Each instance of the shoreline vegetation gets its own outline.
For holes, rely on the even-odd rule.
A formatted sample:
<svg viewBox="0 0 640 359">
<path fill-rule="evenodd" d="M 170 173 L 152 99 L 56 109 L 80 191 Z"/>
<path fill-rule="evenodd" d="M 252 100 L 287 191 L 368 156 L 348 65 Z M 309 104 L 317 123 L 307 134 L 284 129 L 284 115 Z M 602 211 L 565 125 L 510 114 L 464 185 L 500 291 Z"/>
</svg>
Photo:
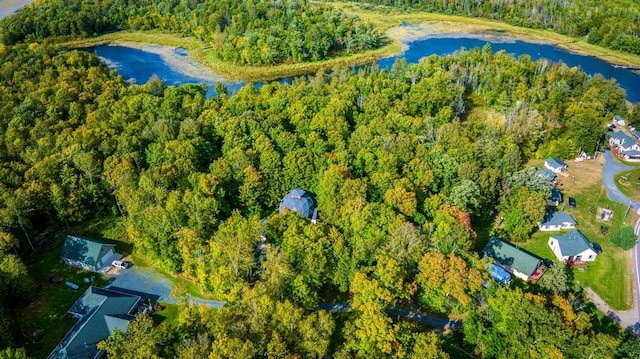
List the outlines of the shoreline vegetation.
<svg viewBox="0 0 640 359">
<path fill-rule="evenodd" d="M 330 3 L 335 7 L 351 15 L 358 15 L 364 22 L 369 22 L 386 35 L 386 43 L 379 48 L 345 56 L 339 56 L 320 61 L 275 65 L 255 66 L 239 65 L 216 59 L 210 46 L 199 40 L 157 30 L 149 31 L 121 31 L 105 34 L 92 38 L 66 42 L 65 45 L 71 48 L 79 48 L 107 44 L 138 48 L 148 51 L 149 44 L 188 49 L 188 55 L 180 66 L 174 61 L 176 67 L 187 67 L 189 76 L 217 81 L 266 81 L 315 73 L 320 70 L 330 70 L 337 67 L 366 65 L 382 58 L 399 55 L 404 51 L 407 42 L 443 35 L 475 36 L 483 38 L 497 37 L 553 45 L 570 52 L 582 55 L 592 56 L 616 65 L 633 66 L 640 66 L 640 56 L 612 50 L 588 43 L 584 40 L 558 34 L 552 31 L 523 28 L 485 19 L 421 12 L 406 13 L 392 7 L 364 5 L 357 3 Z M 165 56 L 171 51 L 155 49 Z M 205 66 L 198 71 L 199 66 L 194 61 Z M 413 26 L 401 26 L 408 23 Z"/>
<path fill-rule="evenodd" d="M 188 49 L 188 55 L 184 59 L 187 65 L 191 59 L 203 65 L 222 81 L 265 81 L 274 80 L 286 77 L 294 77 L 314 73 L 320 70 L 330 70 L 337 67 L 365 65 L 376 61 L 381 58 L 392 56 L 402 52 L 402 42 L 393 40 L 389 41 L 379 48 L 349 55 L 335 57 L 325 60 L 311 62 L 258 66 L 240 65 L 216 59 L 212 48 L 199 40 L 160 31 L 129 31 L 125 30 L 101 35 L 93 38 L 70 41 L 62 44 L 71 48 L 79 48 L 103 45 L 114 45 L 137 48 L 147 51 L 149 45 L 157 45 L 171 47 L 171 49 L 150 51 L 162 55 L 166 55 L 177 47 Z M 186 73 L 191 76 L 201 78 L 208 78 L 213 75 L 203 70 L 200 74 Z"/>
</svg>

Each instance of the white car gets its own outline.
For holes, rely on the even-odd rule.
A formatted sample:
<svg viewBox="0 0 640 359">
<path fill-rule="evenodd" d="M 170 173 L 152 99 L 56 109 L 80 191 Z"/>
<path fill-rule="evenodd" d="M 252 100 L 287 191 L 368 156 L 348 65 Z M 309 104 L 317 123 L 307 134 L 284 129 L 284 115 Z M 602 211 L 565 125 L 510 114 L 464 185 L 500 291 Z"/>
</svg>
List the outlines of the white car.
<svg viewBox="0 0 640 359">
<path fill-rule="evenodd" d="M 123 269 L 127 269 L 129 267 L 129 263 L 124 261 L 116 260 L 112 262 L 112 265 L 115 267 Z"/>
</svg>

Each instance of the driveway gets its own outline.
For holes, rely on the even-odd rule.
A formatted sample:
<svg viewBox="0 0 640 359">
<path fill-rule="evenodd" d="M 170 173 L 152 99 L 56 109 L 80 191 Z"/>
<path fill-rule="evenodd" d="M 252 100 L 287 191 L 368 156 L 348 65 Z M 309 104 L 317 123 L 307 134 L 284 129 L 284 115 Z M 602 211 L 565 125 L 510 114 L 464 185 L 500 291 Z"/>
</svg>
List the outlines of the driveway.
<svg viewBox="0 0 640 359">
<path fill-rule="evenodd" d="M 178 300 L 170 295 L 173 285 L 172 281 L 162 274 L 149 267 L 139 267 L 135 265 L 128 269 L 120 269 L 114 272 L 111 276 L 108 286 L 117 289 L 122 289 L 127 292 L 139 293 L 152 298 L 156 301 L 175 304 Z M 187 299 L 190 303 L 201 304 L 217 309 L 224 307 L 224 302 L 200 298 L 189 295 Z"/>
</svg>

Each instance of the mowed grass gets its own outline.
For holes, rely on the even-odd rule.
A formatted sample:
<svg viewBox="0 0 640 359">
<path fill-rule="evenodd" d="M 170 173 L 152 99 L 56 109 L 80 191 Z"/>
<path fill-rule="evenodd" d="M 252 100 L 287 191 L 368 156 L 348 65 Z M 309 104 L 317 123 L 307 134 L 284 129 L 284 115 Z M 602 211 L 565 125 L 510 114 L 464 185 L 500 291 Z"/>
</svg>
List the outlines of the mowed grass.
<svg viewBox="0 0 640 359">
<path fill-rule="evenodd" d="M 91 284 L 102 287 L 108 283 L 105 276 L 68 266 L 61 261 L 60 254 L 67 234 L 83 236 L 115 244 L 117 252 L 124 252 L 132 250 L 130 244 L 126 242 L 126 236 L 123 236 L 124 226 L 123 222 L 117 218 L 109 218 L 99 221 L 95 221 L 88 225 L 73 227 L 64 233 L 52 234 L 48 244 L 25 256 L 25 263 L 36 285 L 36 294 L 31 302 L 23 303 L 15 308 L 20 323 L 24 325 L 35 325 L 43 330 L 44 335 L 38 343 L 26 345 L 29 357 L 42 358 L 46 357 L 76 322 L 67 312 L 73 304 Z M 79 290 L 74 290 L 64 285 L 67 280 L 79 286 Z M 63 280 L 59 282 L 53 282 L 55 277 Z M 85 282 L 85 278 L 91 282 Z"/>
<path fill-rule="evenodd" d="M 584 271 L 574 270 L 574 277 L 577 283 L 584 287 L 591 287 L 608 305 L 617 310 L 625 310 L 631 308 L 632 300 L 632 289 L 630 267 L 630 253 L 624 251 L 612 244 L 610 240 L 613 234 L 622 226 L 627 207 L 609 200 L 601 181 L 602 175 L 602 161 L 599 159 L 577 163 L 569 160 L 569 177 L 560 176 L 560 187 L 564 195 L 564 201 L 567 202 L 568 196 L 576 199 L 577 205 L 575 209 L 566 207 L 565 211 L 573 215 L 578 223 L 577 227 L 591 242 L 595 242 L 601 245 L 603 252 Z M 557 259 L 547 244 L 550 235 L 557 234 L 564 232 L 543 232 L 537 231 L 522 247 L 543 258 Z M 599 207 L 608 207 L 614 211 L 614 219 L 609 223 L 603 223 L 596 219 L 595 211 Z M 635 213 L 630 212 L 625 223 L 630 224 L 635 224 Z M 601 225 L 609 230 L 604 235 L 601 231 Z"/>
<path fill-rule="evenodd" d="M 624 171 L 619 173 L 615 175 L 615 183 L 617 187 L 622 193 L 628 197 L 637 201 L 640 201 L 640 169 L 632 169 L 634 170 Z"/>
</svg>

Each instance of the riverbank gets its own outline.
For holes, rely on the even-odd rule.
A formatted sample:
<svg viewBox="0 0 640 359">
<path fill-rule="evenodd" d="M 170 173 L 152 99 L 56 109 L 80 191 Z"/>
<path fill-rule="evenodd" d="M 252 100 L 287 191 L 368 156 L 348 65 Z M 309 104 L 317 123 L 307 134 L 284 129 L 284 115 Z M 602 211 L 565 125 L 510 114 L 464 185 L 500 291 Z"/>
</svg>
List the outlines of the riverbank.
<svg viewBox="0 0 640 359">
<path fill-rule="evenodd" d="M 359 16 L 363 21 L 370 22 L 380 31 L 385 33 L 394 40 L 402 42 L 408 42 L 436 36 L 460 33 L 472 34 L 477 36 L 500 37 L 509 37 L 529 42 L 555 45 L 563 49 L 577 54 L 595 57 L 613 64 L 629 66 L 640 66 L 640 56 L 607 49 L 599 46 L 587 43 L 585 39 L 577 39 L 550 31 L 518 27 L 495 21 L 485 19 L 414 11 L 407 12 L 398 8 L 357 3 L 345 2 L 331 2 L 332 5 L 348 14 Z M 410 26 L 400 26 L 406 24 L 413 24 Z"/>
<path fill-rule="evenodd" d="M 170 58 L 174 65 L 186 66 L 191 69 L 186 71 L 196 70 L 193 61 L 205 66 L 200 69 L 200 73 L 179 71 L 192 77 L 205 78 L 210 77 L 213 72 L 221 79 L 228 81 L 265 81 L 274 80 L 286 77 L 293 77 L 341 67 L 359 66 L 372 63 L 381 58 L 394 55 L 402 52 L 402 42 L 389 40 L 387 44 L 377 49 L 355 54 L 340 56 L 322 61 L 265 66 L 254 66 L 238 65 L 217 59 L 213 49 L 202 41 L 169 33 L 158 31 L 119 31 L 90 38 L 67 42 L 63 45 L 72 48 L 81 48 L 107 44 L 138 48 L 146 51 L 149 46 L 159 45 L 169 47 L 162 50 L 158 48 L 153 49 L 154 53 Z M 189 54 L 179 59 L 174 57 L 169 54 L 179 47 L 186 49 Z"/>
</svg>

